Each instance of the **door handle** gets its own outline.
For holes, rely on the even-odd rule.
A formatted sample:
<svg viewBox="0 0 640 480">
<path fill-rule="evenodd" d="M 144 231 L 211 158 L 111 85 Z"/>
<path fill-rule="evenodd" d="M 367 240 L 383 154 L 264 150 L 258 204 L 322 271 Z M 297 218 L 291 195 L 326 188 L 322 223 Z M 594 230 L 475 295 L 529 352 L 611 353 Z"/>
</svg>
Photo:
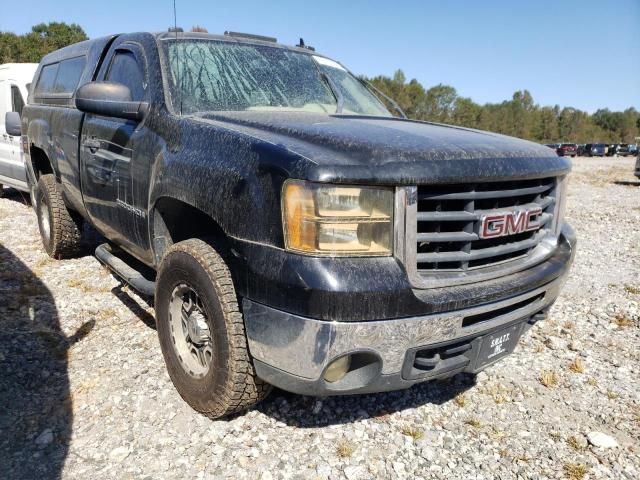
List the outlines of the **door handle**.
<svg viewBox="0 0 640 480">
<path fill-rule="evenodd" d="M 84 141 L 83 146 L 84 146 L 89 149 L 92 153 L 94 153 L 101 147 L 101 143 L 98 139 L 94 138 L 91 138 Z"/>
</svg>

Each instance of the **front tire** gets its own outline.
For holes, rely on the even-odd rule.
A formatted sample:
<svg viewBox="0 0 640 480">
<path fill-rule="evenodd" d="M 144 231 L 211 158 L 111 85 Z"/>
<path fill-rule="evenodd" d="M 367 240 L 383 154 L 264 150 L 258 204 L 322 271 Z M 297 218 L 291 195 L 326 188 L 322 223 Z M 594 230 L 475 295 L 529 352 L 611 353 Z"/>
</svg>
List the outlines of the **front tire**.
<svg viewBox="0 0 640 480">
<path fill-rule="evenodd" d="M 272 387 L 256 376 L 247 345 L 243 317 L 240 311 L 230 271 L 222 258 L 211 245 L 200 239 L 190 239 L 173 245 L 165 256 L 159 268 L 156 285 L 155 305 L 158 336 L 169 375 L 180 396 L 195 410 L 211 418 L 223 417 L 249 408 L 266 397 Z"/>
<path fill-rule="evenodd" d="M 82 221 L 79 216 L 70 212 L 64 203 L 58 184 L 53 174 L 47 174 L 40 177 L 37 185 L 35 206 L 41 238 L 46 252 L 54 259 L 69 258 L 77 255 L 80 247 Z"/>
</svg>

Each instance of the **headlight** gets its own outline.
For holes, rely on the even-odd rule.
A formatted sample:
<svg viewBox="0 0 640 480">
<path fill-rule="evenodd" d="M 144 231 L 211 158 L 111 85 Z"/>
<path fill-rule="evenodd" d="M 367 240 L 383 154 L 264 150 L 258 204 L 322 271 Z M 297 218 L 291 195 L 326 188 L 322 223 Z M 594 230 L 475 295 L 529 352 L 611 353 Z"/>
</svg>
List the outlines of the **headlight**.
<svg viewBox="0 0 640 480">
<path fill-rule="evenodd" d="M 387 256 L 392 254 L 394 190 L 390 188 L 330 185 L 318 184 L 295 180 L 290 180 L 284 183 L 282 202 L 285 245 L 288 250 L 314 255 L 333 256 Z"/>
</svg>

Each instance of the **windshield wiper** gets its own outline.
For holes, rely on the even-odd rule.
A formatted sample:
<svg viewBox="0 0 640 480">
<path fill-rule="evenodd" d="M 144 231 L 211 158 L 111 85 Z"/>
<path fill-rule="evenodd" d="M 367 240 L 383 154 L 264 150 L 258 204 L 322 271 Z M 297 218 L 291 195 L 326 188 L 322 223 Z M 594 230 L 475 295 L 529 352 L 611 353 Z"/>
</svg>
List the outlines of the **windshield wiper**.
<svg viewBox="0 0 640 480">
<path fill-rule="evenodd" d="M 331 91 L 337 102 L 336 113 L 341 114 L 343 110 L 344 102 L 344 98 L 341 91 L 338 88 L 334 82 L 326 73 L 322 71 L 318 68 L 321 76 Z"/>
<path fill-rule="evenodd" d="M 408 119 L 407 115 L 405 113 L 396 101 L 384 93 L 369 82 L 361 78 L 358 78 L 362 85 L 373 93 L 373 94 L 383 98 L 391 104 L 400 114 L 401 118 Z"/>
</svg>

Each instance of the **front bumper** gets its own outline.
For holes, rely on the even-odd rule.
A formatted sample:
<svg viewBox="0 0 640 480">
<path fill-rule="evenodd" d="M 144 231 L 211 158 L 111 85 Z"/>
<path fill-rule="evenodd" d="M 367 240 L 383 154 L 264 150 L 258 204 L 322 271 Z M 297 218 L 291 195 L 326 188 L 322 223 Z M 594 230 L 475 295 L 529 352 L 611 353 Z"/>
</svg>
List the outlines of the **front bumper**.
<svg viewBox="0 0 640 480">
<path fill-rule="evenodd" d="M 318 320 L 282 311 L 244 298 L 243 305 L 247 337 L 257 374 L 266 381 L 282 389 L 296 393 L 322 396 L 395 390 L 405 388 L 422 381 L 450 376 L 462 371 L 478 372 L 475 360 L 480 337 L 512 327 L 518 335 L 544 316 L 557 297 L 564 282 L 575 253 L 575 235 L 566 227 L 558 250 L 564 249 L 562 272 L 542 286 L 535 287 L 525 293 L 470 307 L 412 317 L 373 321 L 349 322 Z M 457 348 L 466 342 L 469 346 L 454 360 L 445 362 L 422 375 L 410 372 L 417 350 L 438 350 L 453 345 Z M 352 355 L 352 366 L 348 374 L 340 381 L 329 383 L 322 377 L 332 361 L 348 354 Z"/>
</svg>

